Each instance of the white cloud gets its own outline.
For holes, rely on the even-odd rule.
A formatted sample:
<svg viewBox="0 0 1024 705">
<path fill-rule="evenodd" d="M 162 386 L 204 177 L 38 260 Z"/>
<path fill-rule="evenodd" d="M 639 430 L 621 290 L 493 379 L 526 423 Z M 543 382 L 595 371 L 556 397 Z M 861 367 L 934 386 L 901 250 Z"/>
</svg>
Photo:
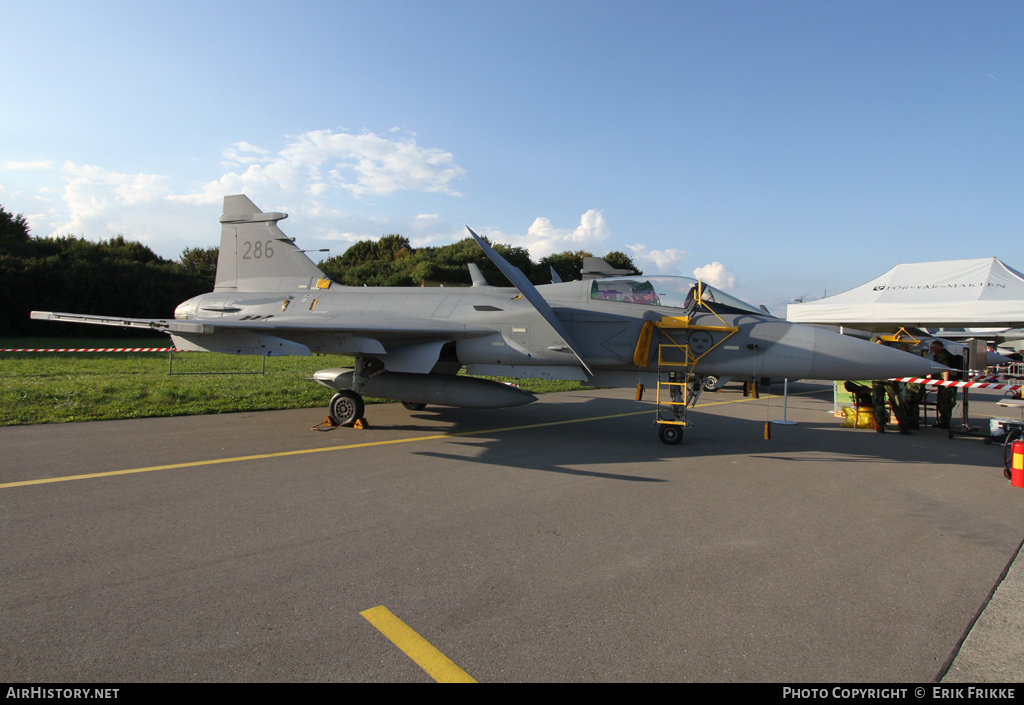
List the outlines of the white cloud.
<svg viewBox="0 0 1024 705">
<path fill-rule="evenodd" d="M 682 262 L 690 254 L 686 251 L 673 248 L 662 250 L 650 250 L 644 245 L 640 244 L 626 245 L 634 264 L 647 274 L 681 275 L 682 269 Z"/>
<path fill-rule="evenodd" d="M 602 212 L 591 208 L 581 216 L 579 225 L 574 228 L 556 228 L 547 217 L 537 217 L 524 236 L 506 234 L 492 230 L 484 230 L 488 237 L 493 241 L 527 249 L 534 260 L 538 260 L 548 255 L 560 252 L 586 250 L 599 254 L 610 233 Z"/>
<path fill-rule="evenodd" d="M 266 159 L 268 152 L 247 142 L 242 141 L 234 144 L 224 150 L 222 154 L 226 161 L 222 164 L 227 168 L 231 168 L 235 164 L 252 164 Z"/>
<path fill-rule="evenodd" d="M 347 192 L 360 201 L 369 196 L 389 196 L 399 191 L 461 195 L 450 184 L 464 174 L 464 169 L 455 163 L 453 155 L 440 149 L 420 147 L 413 138 L 393 139 L 370 133 L 355 134 L 316 129 L 293 137 L 276 154 L 246 142 L 235 143 L 223 151 L 226 173 L 202 186 L 198 191 L 174 198 L 195 204 L 218 202 L 226 193 L 258 193 L 304 192 L 310 196 L 320 197 L 332 192 Z"/>
<path fill-rule="evenodd" d="M 103 230 L 118 230 L 114 222 L 125 217 L 126 210 L 133 206 L 146 205 L 166 199 L 170 194 L 167 177 L 149 174 L 126 174 L 107 170 L 91 165 L 80 166 L 68 161 L 59 170 L 65 180 L 64 199 L 71 219 L 57 230 L 79 233 L 88 231 L 91 226 L 101 225 Z"/>
<path fill-rule="evenodd" d="M 737 281 L 737 276 L 735 272 L 726 266 L 719 262 L 715 261 L 702 267 L 697 268 L 693 270 L 693 276 L 715 287 L 729 291 L 735 289 Z"/>
<path fill-rule="evenodd" d="M 418 245 L 461 238 L 463 230 L 416 202 L 410 215 L 350 214 L 339 208 L 371 196 L 384 197 L 403 192 L 460 196 L 452 184 L 465 173 L 449 151 L 419 146 L 410 132 L 390 131 L 384 136 L 317 130 L 286 138 L 277 152 L 243 141 L 235 142 L 220 153 L 223 169 L 215 179 L 186 188 L 174 188 L 171 177 L 158 173 L 126 173 L 95 164 L 65 163 L 57 169 L 47 160 L 7 162 L 1 168 L 19 172 L 17 191 L 0 183 L 9 207 L 33 213 L 30 221 L 34 235 L 81 235 L 94 239 L 119 235 L 146 243 L 163 257 L 176 257 L 185 247 L 217 244 L 220 228 L 217 219 L 224 195 L 246 192 L 263 210 L 287 211 L 295 221 L 294 232 L 308 248 L 327 246 L 332 238 L 344 242 L 375 238 L 388 233 L 401 233 Z"/>
<path fill-rule="evenodd" d="M 94 239 L 106 238 L 118 235 L 147 244 L 166 257 L 176 256 L 184 247 L 199 244 L 197 234 L 201 225 L 202 209 L 183 209 L 180 204 L 172 202 L 168 177 L 152 174 L 128 174 L 104 169 L 94 165 L 78 165 L 67 161 L 58 171 L 64 182 L 63 196 L 64 212 L 59 215 L 52 210 L 46 215 L 44 224 L 33 220 L 33 226 L 43 225 L 50 234 L 81 235 Z M 208 231 L 216 227 L 207 224 Z"/>
<path fill-rule="evenodd" d="M 48 161 L 16 162 L 10 161 L 4 164 L 3 168 L 11 170 L 48 170 L 52 168 L 52 162 Z"/>
</svg>

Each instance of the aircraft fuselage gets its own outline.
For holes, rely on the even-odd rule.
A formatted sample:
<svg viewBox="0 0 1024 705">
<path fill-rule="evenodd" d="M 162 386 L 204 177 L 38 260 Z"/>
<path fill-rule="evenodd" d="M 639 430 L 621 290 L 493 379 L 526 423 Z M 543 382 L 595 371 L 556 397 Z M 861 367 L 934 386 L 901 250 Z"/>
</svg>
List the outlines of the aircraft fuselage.
<svg viewBox="0 0 1024 705">
<path fill-rule="evenodd" d="M 216 335 L 175 335 L 181 347 L 192 345 L 229 352 L 248 347 L 255 352 L 263 339 L 283 339 L 292 344 L 284 354 L 330 353 L 379 357 L 388 371 L 417 373 L 454 372 L 461 366 L 476 375 L 589 380 L 572 351 L 517 289 L 506 287 L 370 288 L 333 286 L 326 290 L 306 289 L 278 293 L 214 292 L 186 301 L 175 312 L 177 320 L 199 319 L 226 334 L 236 326 L 247 326 L 222 345 L 215 344 Z M 672 334 L 674 342 L 686 343 L 700 356 L 693 373 L 741 378 L 773 377 L 778 378 L 865 379 L 904 373 L 916 363 L 897 351 L 811 327 L 756 313 L 713 312 L 701 309 L 688 315 L 690 329 Z M 613 384 L 628 372 L 631 385 L 659 369 L 657 344 L 651 346 L 642 366 L 635 363 L 634 354 L 645 322 L 683 319 L 689 314 L 682 308 L 595 299 L 592 281 L 576 281 L 536 287 L 573 337 L 594 374 L 593 384 Z M 410 320 L 415 320 L 417 342 L 409 342 Z M 928 361 L 918 359 L 921 374 L 933 367 Z M 448 357 L 446 369 L 437 369 L 443 364 L 442 347 Z M 736 328 L 732 333 L 702 328 Z"/>
</svg>

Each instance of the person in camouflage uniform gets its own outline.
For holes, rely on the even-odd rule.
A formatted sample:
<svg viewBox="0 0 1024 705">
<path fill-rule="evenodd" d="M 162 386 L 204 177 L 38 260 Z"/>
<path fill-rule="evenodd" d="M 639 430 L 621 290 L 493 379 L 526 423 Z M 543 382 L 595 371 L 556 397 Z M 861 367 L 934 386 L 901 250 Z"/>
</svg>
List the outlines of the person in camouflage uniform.
<svg viewBox="0 0 1024 705">
<path fill-rule="evenodd" d="M 918 430 L 920 427 L 920 403 L 924 399 L 926 388 L 923 383 L 911 383 L 901 384 L 902 396 L 904 403 L 905 413 L 907 421 L 907 428 L 910 430 Z M 900 349 L 906 352 L 912 352 L 910 344 L 904 343 L 900 343 Z"/>
<path fill-rule="evenodd" d="M 941 387 L 937 387 L 937 400 L 936 404 L 939 421 L 933 427 L 946 429 L 950 428 L 950 422 L 953 410 L 956 404 L 957 396 L 957 391 L 955 387 Z M 953 355 L 946 349 L 942 342 L 934 339 L 930 344 L 933 360 L 939 363 L 950 367 L 954 367 Z M 950 372 L 941 373 L 941 379 L 950 380 Z"/>
<path fill-rule="evenodd" d="M 896 418 L 900 435 L 910 435 L 908 420 L 902 391 L 898 383 L 888 380 L 874 380 L 872 384 L 872 404 L 874 408 L 875 430 L 880 433 L 885 432 L 888 419 L 886 412 L 886 400 L 887 396 L 893 414 Z M 871 339 L 879 344 L 886 345 L 887 343 L 876 337 Z"/>
</svg>

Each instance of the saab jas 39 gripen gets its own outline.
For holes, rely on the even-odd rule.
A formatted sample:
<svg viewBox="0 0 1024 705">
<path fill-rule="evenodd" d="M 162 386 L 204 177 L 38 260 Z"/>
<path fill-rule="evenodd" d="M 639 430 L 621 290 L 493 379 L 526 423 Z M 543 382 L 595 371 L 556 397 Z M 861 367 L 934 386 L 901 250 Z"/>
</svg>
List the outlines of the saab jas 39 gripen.
<svg viewBox="0 0 1024 705">
<path fill-rule="evenodd" d="M 787 322 L 694 279 L 663 276 L 603 276 L 610 269 L 599 260 L 587 279 L 536 286 L 470 229 L 473 238 L 515 288 L 490 286 L 474 266 L 472 287 L 426 288 L 374 288 L 341 286 L 330 280 L 277 225 L 287 214 L 261 211 L 246 195 L 225 196 L 221 238 L 214 290 L 179 304 L 172 319 L 138 319 L 33 311 L 36 319 L 151 329 L 169 334 L 176 349 L 267 356 L 325 353 L 355 356 L 355 369 L 328 368 L 314 373 L 315 381 L 335 391 L 327 413 L 337 425 L 353 425 L 364 416 L 364 395 L 403 402 L 411 410 L 430 404 L 477 408 L 513 407 L 536 400 L 532 394 L 482 376 L 576 380 L 600 387 L 636 387 L 638 399 L 645 387 L 656 391 L 655 419 L 663 442 L 678 443 L 687 424 L 687 409 L 694 405 L 708 375 L 741 379 L 773 378 L 839 380 L 921 375 L 944 368 L 924 358 L 808 326 Z"/>
</svg>

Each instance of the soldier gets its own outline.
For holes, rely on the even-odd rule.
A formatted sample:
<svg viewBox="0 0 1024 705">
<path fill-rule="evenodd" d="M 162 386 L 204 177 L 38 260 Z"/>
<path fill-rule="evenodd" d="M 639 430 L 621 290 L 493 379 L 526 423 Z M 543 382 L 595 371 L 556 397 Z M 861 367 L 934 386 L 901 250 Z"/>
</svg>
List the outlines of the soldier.
<svg viewBox="0 0 1024 705">
<path fill-rule="evenodd" d="M 874 408 L 875 430 L 880 433 L 884 433 L 887 420 L 886 413 L 886 396 L 893 414 L 896 418 L 900 435 L 911 435 L 910 431 L 903 397 L 897 383 L 887 380 L 874 380 L 872 384 L 872 404 Z M 882 345 L 888 344 L 879 338 L 873 336 L 872 340 Z"/>
<path fill-rule="evenodd" d="M 955 387 L 945 387 L 939 386 L 937 390 L 937 410 L 939 421 L 932 427 L 945 429 L 949 429 L 952 412 L 957 400 L 957 392 Z M 954 356 L 945 348 L 943 343 L 938 340 L 933 340 L 930 344 L 933 360 L 939 363 L 954 368 Z M 950 372 L 941 373 L 941 378 L 948 381 L 950 377 Z"/>
<path fill-rule="evenodd" d="M 911 430 L 918 430 L 920 427 L 920 404 L 925 394 L 926 388 L 922 383 L 916 382 L 911 382 L 901 386 L 902 394 L 907 421 L 907 428 Z M 911 352 L 911 346 L 906 343 L 900 343 L 900 349 L 906 352 Z"/>
</svg>

